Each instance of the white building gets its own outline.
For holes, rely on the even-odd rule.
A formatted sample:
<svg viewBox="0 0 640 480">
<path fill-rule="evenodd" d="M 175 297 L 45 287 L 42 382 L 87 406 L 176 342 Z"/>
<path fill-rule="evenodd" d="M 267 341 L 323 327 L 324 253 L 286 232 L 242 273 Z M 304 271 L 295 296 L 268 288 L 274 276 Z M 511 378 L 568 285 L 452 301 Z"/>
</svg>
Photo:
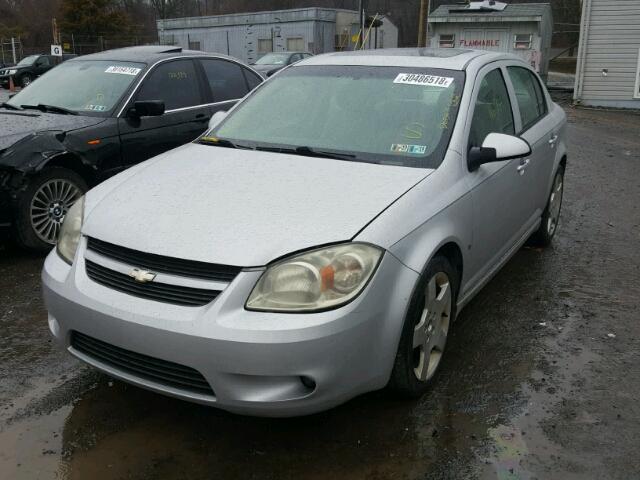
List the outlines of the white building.
<svg viewBox="0 0 640 480">
<path fill-rule="evenodd" d="M 444 5 L 432 12 L 428 20 L 432 47 L 451 48 L 468 48 L 490 50 L 513 53 L 521 57 L 535 68 L 543 78 L 547 76 L 553 26 L 552 10 L 549 3 L 506 4 L 502 2 L 485 0 L 486 1 L 473 1 L 466 5 Z"/>
<path fill-rule="evenodd" d="M 353 50 L 359 33 L 359 16 L 357 11 L 321 8 L 305 8 L 300 9 L 225 15 L 193 17 L 158 20 L 157 25 L 160 42 L 208 52 L 224 53 L 250 63 L 271 51 L 306 51 L 316 54 L 344 50 Z M 398 44 L 398 29 L 388 18 L 384 16 L 382 27 L 365 32 L 365 48 L 395 48 Z"/>
<path fill-rule="evenodd" d="M 580 39 L 574 96 L 576 102 L 584 105 L 595 106 L 627 108 L 640 108 L 640 0 L 583 0 L 583 7 Z"/>
</svg>

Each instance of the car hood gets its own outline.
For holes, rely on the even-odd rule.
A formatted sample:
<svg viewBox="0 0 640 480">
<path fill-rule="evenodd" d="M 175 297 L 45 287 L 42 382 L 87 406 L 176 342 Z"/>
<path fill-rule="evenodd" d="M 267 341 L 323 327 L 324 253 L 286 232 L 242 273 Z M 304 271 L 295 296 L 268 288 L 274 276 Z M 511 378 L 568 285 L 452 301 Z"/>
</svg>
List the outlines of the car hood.
<svg viewBox="0 0 640 480">
<path fill-rule="evenodd" d="M 277 65 L 275 64 L 271 65 L 267 64 L 264 64 L 260 65 L 252 65 L 252 68 L 257 71 L 263 73 L 284 68 L 286 66 L 284 65 Z"/>
<path fill-rule="evenodd" d="M 83 234 L 114 244 L 145 252 L 185 259 L 240 266 L 260 266 L 287 254 L 311 247 L 351 239 L 383 210 L 433 171 L 272 153 L 230 149 L 191 144 L 159 156 L 137 167 L 135 173 L 125 172 L 88 193 Z"/>
<path fill-rule="evenodd" d="M 8 66 L 0 67 L 0 74 L 6 75 L 9 73 L 4 71 L 6 70 L 21 70 L 28 69 L 32 67 L 32 65 L 12 66 L 6 65 Z"/>
<path fill-rule="evenodd" d="M 67 115 L 48 113 L 44 113 L 32 110 L 22 111 L 17 111 L 0 108 L 0 152 L 16 143 L 18 141 L 34 133 L 45 131 L 69 131 L 94 125 L 100 123 L 106 119 L 103 117 L 94 117 L 82 115 Z"/>
</svg>

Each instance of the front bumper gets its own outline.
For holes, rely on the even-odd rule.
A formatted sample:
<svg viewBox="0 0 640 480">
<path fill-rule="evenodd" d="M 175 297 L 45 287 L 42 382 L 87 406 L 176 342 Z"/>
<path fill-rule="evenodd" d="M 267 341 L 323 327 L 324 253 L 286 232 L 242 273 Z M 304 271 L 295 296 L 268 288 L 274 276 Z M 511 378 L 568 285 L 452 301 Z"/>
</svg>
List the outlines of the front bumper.
<svg viewBox="0 0 640 480">
<path fill-rule="evenodd" d="M 331 408 L 359 394 L 384 387 L 390 377 L 409 297 L 418 276 L 387 252 L 374 278 L 358 298 L 344 307 L 331 311 L 309 314 L 284 314 L 246 311 L 243 305 L 262 271 L 242 271 L 213 302 L 203 307 L 183 307 L 130 296 L 93 282 L 86 274 L 83 253 L 86 244 L 83 239 L 73 267 L 62 261 L 54 250 L 48 257 L 43 270 L 43 287 L 51 331 L 59 342 L 74 355 L 113 376 L 148 389 L 187 400 L 214 406 L 237 413 L 264 416 L 287 416 L 304 415 Z M 74 349 L 70 340 L 73 330 L 123 349 L 192 368 L 201 373 L 215 393 L 210 395 L 193 393 L 159 384 L 99 362 Z"/>
</svg>

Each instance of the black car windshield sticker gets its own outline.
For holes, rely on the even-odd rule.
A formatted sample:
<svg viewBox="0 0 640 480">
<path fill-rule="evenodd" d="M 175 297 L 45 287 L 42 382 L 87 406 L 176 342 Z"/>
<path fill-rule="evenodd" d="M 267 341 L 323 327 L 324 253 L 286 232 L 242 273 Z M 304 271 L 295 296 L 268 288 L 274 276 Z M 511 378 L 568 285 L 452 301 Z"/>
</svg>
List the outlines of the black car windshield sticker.
<svg viewBox="0 0 640 480">
<path fill-rule="evenodd" d="M 445 77 L 422 74 L 413 74 L 401 73 L 395 78 L 394 83 L 399 84 L 423 86 L 432 86 L 444 88 L 448 88 L 453 82 L 455 78 L 449 77 Z"/>
<path fill-rule="evenodd" d="M 141 70 L 141 68 L 132 67 L 124 66 L 109 66 L 105 71 L 105 73 L 109 73 L 129 75 L 136 76 Z"/>
</svg>

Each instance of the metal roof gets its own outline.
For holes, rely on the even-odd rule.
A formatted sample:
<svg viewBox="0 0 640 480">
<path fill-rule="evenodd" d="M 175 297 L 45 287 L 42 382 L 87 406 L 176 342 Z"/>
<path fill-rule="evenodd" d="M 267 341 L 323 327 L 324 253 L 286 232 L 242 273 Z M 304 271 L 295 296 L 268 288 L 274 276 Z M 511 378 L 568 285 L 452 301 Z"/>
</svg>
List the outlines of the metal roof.
<svg viewBox="0 0 640 480">
<path fill-rule="evenodd" d="M 531 19 L 533 16 L 535 20 L 541 20 L 543 16 L 551 13 L 551 7 L 549 3 L 527 3 L 525 4 L 508 4 L 505 9 L 501 11 L 495 10 L 473 10 L 464 5 L 444 5 L 439 7 L 429 15 L 429 21 L 437 21 L 435 22 L 448 21 L 453 22 L 460 21 L 464 18 L 471 17 L 477 18 L 482 17 L 507 17 L 511 19 L 515 17 Z"/>
</svg>

